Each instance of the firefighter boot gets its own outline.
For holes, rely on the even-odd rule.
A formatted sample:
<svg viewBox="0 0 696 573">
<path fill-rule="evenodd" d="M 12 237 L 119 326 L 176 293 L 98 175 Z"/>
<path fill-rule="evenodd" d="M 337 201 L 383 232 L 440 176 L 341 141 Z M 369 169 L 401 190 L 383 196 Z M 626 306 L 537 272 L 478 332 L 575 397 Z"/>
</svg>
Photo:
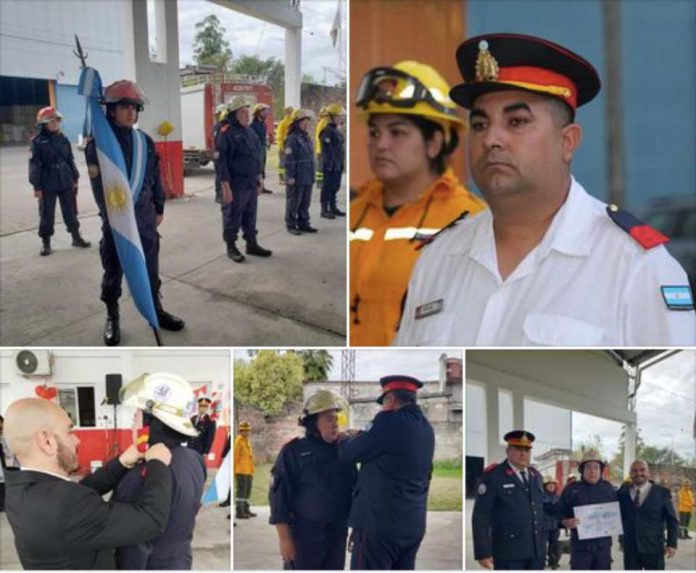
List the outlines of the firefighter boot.
<svg viewBox="0 0 696 573">
<path fill-rule="evenodd" d="M 112 303 L 107 303 L 107 318 L 103 335 L 104 343 L 108 346 L 116 346 L 120 344 L 121 337 L 120 330 L 119 306 L 117 301 Z"/>
<path fill-rule="evenodd" d="M 155 307 L 160 328 L 170 331 L 179 331 L 183 329 L 185 325 L 184 320 L 165 311 L 162 306 L 159 295 L 155 297 Z"/>
<path fill-rule="evenodd" d="M 91 246 L 91 243 L 83 239 L 80 234 L 78 230 L 72 233 L 72 246 L 82 248 L 87 248 Z"/>
<path fill-rule="evenodd" d="M 40 251 L 40 255 L 42 256 L 46 256 L 50 255 L 52 251 L 51 246 L 50 238 L 49 237 L 46 237 L 42 238 L 42 247 Z"/>
</svg>

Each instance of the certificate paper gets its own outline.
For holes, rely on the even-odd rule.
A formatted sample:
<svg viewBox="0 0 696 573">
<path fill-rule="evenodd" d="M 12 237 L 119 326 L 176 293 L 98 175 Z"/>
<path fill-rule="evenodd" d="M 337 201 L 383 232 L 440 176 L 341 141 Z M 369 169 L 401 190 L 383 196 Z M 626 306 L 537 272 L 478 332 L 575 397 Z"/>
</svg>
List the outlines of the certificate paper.
<svg viewBox="0 0 696 573">
<path fill-rule="evenodd" d="M 617 502 L 597 504 L 578 506 L 574 508 L 575 517 L 580 520 L 577 529 L 578 536 L 580 540 L 591 539 L 616 535 L 623 534 L 619 503 Z"/>
</svg>

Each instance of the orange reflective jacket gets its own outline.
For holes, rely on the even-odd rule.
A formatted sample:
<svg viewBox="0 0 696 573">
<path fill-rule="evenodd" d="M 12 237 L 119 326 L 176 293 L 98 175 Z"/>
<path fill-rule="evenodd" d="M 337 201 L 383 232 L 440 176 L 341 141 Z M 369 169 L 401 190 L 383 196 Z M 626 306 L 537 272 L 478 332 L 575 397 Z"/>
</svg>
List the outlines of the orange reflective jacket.
<svg viewBox="0 0 696 573">
<path fill-rule="evenodd" d="M 235 439 L 234 446 L 234 474 L 247 475 L 254 475 L 254 470 L 253 451 L 249 439 L 239 434 Z"/>
<path fill-rule="evenodd" d="M 412 269 L 421 251 L 416 249 L 420 242 L 460 216 L 465 210 L 473 214 L 485 209 L 485 203 L 463 187 L 452 170 L 448 169 L 417 201 L 402 205 L 390 217 L 385 211 L 383 201 L 383 184 L 376 179 L 363 186 L 350 208 L 350 307 L 351 311 L 350 344 L 361 346 L 381 346 L 390 344 L 395 334 L 400 315 L 402 298 L 406 292 Z"/>
<path fill-rule="evenodd" d="M 678 511 L 681 513 L 691 513 L 693 507 L 695 507 L 693 494 L 690 488 L 682 486 L 678 491 Z"/>
</svg>

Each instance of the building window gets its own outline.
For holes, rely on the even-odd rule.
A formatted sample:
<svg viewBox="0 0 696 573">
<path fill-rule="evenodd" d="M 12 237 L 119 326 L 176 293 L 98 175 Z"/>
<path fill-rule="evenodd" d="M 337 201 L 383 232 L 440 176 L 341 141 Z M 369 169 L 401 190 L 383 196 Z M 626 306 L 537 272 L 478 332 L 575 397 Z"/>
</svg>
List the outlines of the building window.
<svg viewBox="0 0 696 573">
<path fill-rule="evenodd" d="M 58 394 L 58 405 L 65 410 L 75 427 L 81 428 L 96 427 L 96 408 L 93 387 L 76 387 L 78 388 L 59 389 Z"/>
</svg>

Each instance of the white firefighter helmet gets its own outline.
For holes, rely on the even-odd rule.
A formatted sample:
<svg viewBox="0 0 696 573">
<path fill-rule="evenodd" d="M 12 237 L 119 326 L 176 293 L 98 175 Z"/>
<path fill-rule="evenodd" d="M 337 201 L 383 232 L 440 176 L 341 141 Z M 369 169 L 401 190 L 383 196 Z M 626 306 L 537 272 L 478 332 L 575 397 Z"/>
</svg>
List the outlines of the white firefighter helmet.
<svg viewBox="0 0 696 573">
<path fill-rule="evenodd" d="M 344 408 L 340 398 L 330 391 L 326 390 L 319 390 L 306 399 L 300 418 L 300 422 L 304 421 L 308 416 L 331 410 L 339 412 Z"/>
<path fill-rule="evenodd" d="M 172 429 L 187 436 L 194 437 L 199 434 L 191 422 L 188 415 L 195 401 L 193 390 L 188 382 L 181 377 L 173 374 L 160 372 L 151 374 L 147 373 L 142 374 L 131 381 L 121 389 L 120 394 L 122 404 L 140 409 L 150 414 Z"/>
</svg>

